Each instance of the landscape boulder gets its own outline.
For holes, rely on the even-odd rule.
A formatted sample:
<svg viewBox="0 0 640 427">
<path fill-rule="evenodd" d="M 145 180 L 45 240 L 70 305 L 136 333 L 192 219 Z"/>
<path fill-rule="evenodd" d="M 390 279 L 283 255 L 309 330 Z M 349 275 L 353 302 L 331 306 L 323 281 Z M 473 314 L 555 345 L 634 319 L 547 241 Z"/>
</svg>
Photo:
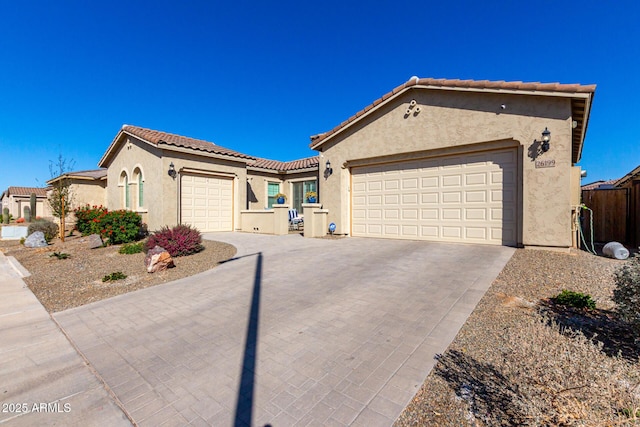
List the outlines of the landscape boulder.
<svg viewBox="0 0 640 427">
<path fill-rule="evenodd" d="M 87 245 L 89 249 L 93 249 L 102 247 L 104 243 L 100 235 L 98 234 L 92 234 L 87 237 L 86 242 L 87 240 Z"/>
<path fill-rule="evenodd" d="M 47 247 L 48 244 L 42 231 L 35 231 L 26 238 L 24 242 L 24 246 L 30 248 L 36 248 Z"/>
<path fill-rule="evenodd" d="M 153 249 L 149 250 L 145 258 L 145 265 L 149 273 L 166 270 L 168 268 L 172 268 L 175 266 L 173 260 L 171 256 L 165 249 L 161 247 L 156 245 Z"/>
</svg>

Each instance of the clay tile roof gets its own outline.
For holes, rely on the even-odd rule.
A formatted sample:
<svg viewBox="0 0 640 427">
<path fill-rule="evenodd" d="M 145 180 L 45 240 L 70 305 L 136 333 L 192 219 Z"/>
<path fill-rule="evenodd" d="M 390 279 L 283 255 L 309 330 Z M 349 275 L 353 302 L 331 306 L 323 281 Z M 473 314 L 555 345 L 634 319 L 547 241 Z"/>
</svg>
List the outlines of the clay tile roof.
<svg viewBox="0 0 640 427">
<path fill-rule="evenodd" d="M 330 131 L 318 134 L 312 136 L 310 147 L 316 149 L 328 138 L 335 134 L 360 117 L 396 94 L 408 88 L 415 86 L 420 86 L 444 88 L 462 88 L 482 90 L 528 91 L 533 93 L 538 92 L 585 93 L 593 95 L 595 92 L 596 85 L 567 84 L 512 81 L 508 82 L 504 81 L 472 80 L 448 79 L 422 78 L 412 77 L 411 79 L 390 91 Z M 575 137 L 574 143 L 577 159 L 579 159 L 581 141 L 577 141 L 578 136 Z"/>
<path fill-rule="evenodd" d="M 7 195 L 26 196 L 30 196 L 31 193 L 35 193 L 39 197 L 47 197 L 47 188 L 20 187 L 11 186 L 7 189 L 6 193 Z"/>
<path fill-rule="evenodd" d="M 618 180 L 613 179 L 615 180 L 601 180 L 588 184 L 581 186 L 581 190 L 591 190 L 607 188 L 612 188 L 614 185 Z"/>
<path fill-rule="evenodd" d="M 254 162 L 249 164 L 248 166 L 262 169 L 266 169 L 281 172 L 293 171 L 310 168 L 318 167 L 319 163 L 319 157 L 317 156 L 310 157 L 287 162 L 258 158 Z"/>
<path fill-rule="evenodd" d="M 255 157 L 243 154 L 220 146 L 208 141 L 192 138 L 164 132 L 134 126 L 126 125 L 121 130 L 156 145 L 163 144 L 190 149 L 240 158 L 245 159 L 255 159 Z"/>
</svg>

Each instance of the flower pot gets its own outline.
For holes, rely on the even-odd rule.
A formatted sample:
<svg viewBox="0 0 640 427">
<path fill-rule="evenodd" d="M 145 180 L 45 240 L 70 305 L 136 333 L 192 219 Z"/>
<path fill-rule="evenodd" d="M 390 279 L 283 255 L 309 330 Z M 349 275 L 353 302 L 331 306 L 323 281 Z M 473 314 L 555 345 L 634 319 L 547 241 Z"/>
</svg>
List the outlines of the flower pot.
<svg viewBox="0 0 640 427">
<path fill-rule="evenodd" d="M 308 197 L 307 200 L 308 203 L 316 203 L 317 200 L 316 197 Z"/>
<path fill-rule="evenodd" d="M 277 200 L 277 204 L 284 204 L 285 200 L 284 197 L 278 197 Z"/>
</svg>

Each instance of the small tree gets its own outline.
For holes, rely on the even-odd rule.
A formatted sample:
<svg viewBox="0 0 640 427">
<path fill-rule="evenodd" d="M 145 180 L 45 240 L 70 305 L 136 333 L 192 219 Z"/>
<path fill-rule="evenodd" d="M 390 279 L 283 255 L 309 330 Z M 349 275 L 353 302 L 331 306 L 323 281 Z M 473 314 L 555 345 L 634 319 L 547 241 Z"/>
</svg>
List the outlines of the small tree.
<svg viewBox="0 0 640 427">
<path fill-rule="evenodd" d="M 73 160 L 69 161 L 60 154 L 56 164 L 51 160 L 49 166 L 51 177 L 50 183 L 51 187 L 48 198 L 48 202 L 54 217 L 59 218 L 59 224 L 60 238 L 64 243 L 65 227 L 65 218 L 71 212 L 73 203 L 72 196 L 70 189 L 71 182 L 66 175 L 72 171 L 74 164 Z"/>
</svg>

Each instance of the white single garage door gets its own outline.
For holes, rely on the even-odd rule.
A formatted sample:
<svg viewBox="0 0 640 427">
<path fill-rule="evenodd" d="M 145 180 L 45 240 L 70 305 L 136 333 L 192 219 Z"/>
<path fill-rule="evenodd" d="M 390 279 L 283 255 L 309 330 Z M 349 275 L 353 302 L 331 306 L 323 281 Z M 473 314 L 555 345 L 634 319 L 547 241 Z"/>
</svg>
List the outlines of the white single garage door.
<svg viewBox="0 0 640 427">
<path fill-rule="evenodd" d="M 233 223 L 233 179 L 209 176 L 189 175 L 181 175 L 181 223 L 192 225 L 202 232 L 221 231 L 232 231 Z"/>
<path fill-rule="evenodd" d="M 516 219 L 517 157 L 515 149 L 433 158 L 398 163 L 352 168 L 352 232 L 353 236 L 509 245 L 516 245 Z"/>
</svg>

